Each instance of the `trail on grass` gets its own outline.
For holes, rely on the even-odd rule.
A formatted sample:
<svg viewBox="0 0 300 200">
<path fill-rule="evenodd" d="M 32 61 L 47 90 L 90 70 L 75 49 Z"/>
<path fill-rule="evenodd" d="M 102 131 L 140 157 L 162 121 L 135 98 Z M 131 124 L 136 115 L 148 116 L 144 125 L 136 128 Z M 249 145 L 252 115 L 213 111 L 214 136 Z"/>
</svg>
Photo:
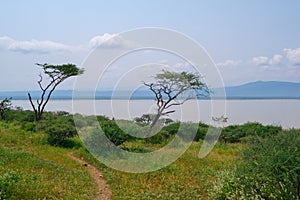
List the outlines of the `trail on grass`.
<svg viewBox="0 0 300 200">
<path fill-rule="evenodd" d="M 98 188 L 96 197 L 93 199 L 98 200 L 110 200 L 111 196 L 111 190 L 109 186 L 106 182 L 102 175 L 102 173 L 94 166 L 89 164 L 82 159 L 74 156 L 72 152 L 68 153 L 68 155 L 71 159 L 72 159 L 87 167 L 88 170 L 91 176 L 94 180 L 97 185 Z"/>
</svg>

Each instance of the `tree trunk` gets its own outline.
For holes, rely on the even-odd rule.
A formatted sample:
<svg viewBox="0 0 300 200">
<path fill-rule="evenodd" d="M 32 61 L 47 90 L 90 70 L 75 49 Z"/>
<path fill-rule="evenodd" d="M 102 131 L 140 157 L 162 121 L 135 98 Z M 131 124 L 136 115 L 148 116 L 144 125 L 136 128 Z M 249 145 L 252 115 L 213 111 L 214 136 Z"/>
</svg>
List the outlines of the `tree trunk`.
<svg viewBox="0 0 300 200">
<path fill-rule="evenodd" d="M 161 116 L 161 114 L 159 111 L 156 116 L 154 118 L 151 123 L 150 128 L 151 129 L 155 126 Z"/>
<path fill-rule="evenodd" d="M 152 121 L 148 130 L 148 132 L 146 136 L 146 141 L 148 144 L 149 138 L 150 136 L 153 130 L 153 129 L 157 123 L 162 114 L 158 111 L 157 115 L 156 115 Z"/>
</svg>

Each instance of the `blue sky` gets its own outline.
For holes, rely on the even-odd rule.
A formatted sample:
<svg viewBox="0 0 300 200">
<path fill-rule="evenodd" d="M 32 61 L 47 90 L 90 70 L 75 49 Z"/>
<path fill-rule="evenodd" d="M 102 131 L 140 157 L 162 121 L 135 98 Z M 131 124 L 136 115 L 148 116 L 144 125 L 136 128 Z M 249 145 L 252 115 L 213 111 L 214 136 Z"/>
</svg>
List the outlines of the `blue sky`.
<svg viewBox="0 0 300 200">
<path fill-rule="evenodd" d="M 252 81 L 263 80 L 272 80 L 300 82 L 300 0 L 277 1 L 269 0 L 264 1 L 254 0 L 250 1 L 220 0 L 193 1 L 157 0 L 148 1 L 144 0 L 122 1 L 32 1 L 3 0 L 0 4 L 0 91 L 15 90 L 25 90 L 38 89 L 36 82 L 39 70 L 33 63 L 44 62 L 55 64 L 71 62 L 80 65 L 90 52 L 91 41 L 96 37 L 102 41 L 114 34 L 141 27 L 155 27 L 166 28 L 178 31 L 192 38 L 204 47 L 218 67 L 226 85 L 236 85 Z M 72 89 L 72 79 L 62 85 L 60 89 Z"/>
</svg>

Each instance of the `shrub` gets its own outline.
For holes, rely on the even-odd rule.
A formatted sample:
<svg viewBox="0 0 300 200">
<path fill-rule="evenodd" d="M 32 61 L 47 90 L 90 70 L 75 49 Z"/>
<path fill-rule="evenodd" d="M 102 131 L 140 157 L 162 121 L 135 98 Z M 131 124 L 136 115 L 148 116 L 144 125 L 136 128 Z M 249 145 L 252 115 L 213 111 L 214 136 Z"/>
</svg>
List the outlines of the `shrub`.
<svg viewBox="0 0 300 200">
<path fill-rule="evenodd" d="M 199 124 L 195 123 L 187 122 L 176 122 L 168 125 L 162 128 L 162 130 L 155 135 L 148 139 L 147 141 L 150 141 L 150 143 L 154 143 L 156 144 L 161 143 L 165 143 L 172 139 L 174 135 L 178 134 L 183 140 L 192 141 L 190 140 L 197 141 L 204 139 L 204 138 L 208 130 L 209 126 L 205 124 L 200 122 Z"/>
<path fill-rule="evenodd" d="M 223 179 L 223 185 L 219 191 L 218 195 L 218 199 L 300 199 L 300 132 L 295 130 L 288 131 L 282 132 L 277 135 L 262 139 L 257 138 L 243 154 L 241 163 L 233 173 L 228 178 L 228 176 Z"/>
<path fill-rule="evenodd" d="M 168 142 L 172 137 L 173 134 L 171 134 L 165 130 L 162 130 L 160 131 L 156 134 L 151 137 L 150 137 L 145 140 L 149 143 L 154 144 L 164 144 L 168 143 Z"/>
<path fill-rule="evenodd" d="M 37 124 L 36 129 L 40 131 L 43 131 L 48 134 L 48 136 L 47 140 L 49 144 L 54 146 L 69 147 L 73 147 L 74 143 L 69 139 L 77 135 L 77 131 L 75 127 L 72 115 L 69 114 L 65 112 L 53 112 L 51 113 L 44 113 L 43 117 L 45 117 Z"/>
<path fill-rule="evenodd" d="M 107 138 L 113 143 L 118 146 L 119 145 L 128 140 L 133 137 L 127 134 L 121 129 L 119 127 L 114 120 L 110 120 L 109 118 L 103 116 L 99 116 L 97 117 L 101 128 Z"/>
<path fill-rule="evenodd" d="M 176 123 L 172 123 L 162 128 L 164 129 L 161 130 L 168 132 L 169 135 L 173 135 L 177 134 L 178 130 L 180 126 L 180 122 L 174 122 Z"/>
<path fill-rule="evenodd" d="M 69 139 L 75 136 L 76 135 L 76 131 L 75 127 L 68 124 L 60 123 L 56 122 L 55 124 L 48 126 L 45 128 L 45 132 L 49 135 L 48 136 L 47 140 L 50 145 L 56 146 L 67 147 L 71 147 L 73 146 L 71 141 Z"/>
<path fill-rule="evenodd" d="M 241 142 L 244 138 L 256 136 L 254 137 L 260 137 L 264 138 L 276 134 L 282 130 L 282 127 L 278 126 L 273 126 L 269 125 L 265 126 L 259 123 L 254 123 L 250 122 L 242 125 L 231 125 L 224 128 L 221 135 L 220 140 L 221 141 L 227 143 L 232 143 Z"/>
<path fill-rule="evenodd" d="M 209 126 L 210 125 L 205 124 L 200 122 L 199 125 L 197 132 L 195 136 L 194 141 L 196 141 L 203 140 L 207 133 Z"/>
<path fill-rule="evenodd" d="M 11 121 L 13 121 L 21 123 L 24 122 L 34 122 L 34 112 L 32 111 L 27 110 L 23 110 L 19 108 L 20 109 L 11 110 L 7 111 L 6 114 L 5 120 L 13 122 Z"/>
</svg>

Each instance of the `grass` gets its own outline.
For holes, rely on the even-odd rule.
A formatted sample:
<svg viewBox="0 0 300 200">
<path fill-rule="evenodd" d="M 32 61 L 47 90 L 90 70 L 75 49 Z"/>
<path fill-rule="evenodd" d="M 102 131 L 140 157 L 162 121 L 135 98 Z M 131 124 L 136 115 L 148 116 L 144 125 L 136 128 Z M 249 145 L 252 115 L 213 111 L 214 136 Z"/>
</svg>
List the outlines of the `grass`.
<svg viewBox="0 0 300 200">
<path fill-rule="evenodd" d="M 16 172 L 19 176 L 19 180 L 15 185 L 14 191 L 11 196 L 10 199 L 84 199 L 91 199 L 96 192 L 96 188 L 93 184 L 93 181 L 84 167 L 72 160 L 66 155 L 69 150 L 57 147 L 53 147 L 45 144 L 46 136 L 43 134 L 32 133 L 23 131 L 16 126 L 1 123 L 0 134 L 0 174 L 3 174 L 10 170 Z"/>
<path fill-rule="evenodd" d="M 185 154 L 172 164 L 164 168 L 157 171 L 143 174 L 134 174 L 117 171 L 106 167 L 93 158 L 89 153 L 82 149 L 77 151 L 76 154 L 96 166 L 103 172 L 110 185 L 113 192 L 111 197 L 114 199 L 209 199 L 209 191 L 213 186 L 213 181 L 219 172 L 230 168 L 244 148 L 244 144 L 237 144 L 217 145 L 215 149 L 204 159 L 198 159 L 198 155 L 200 147 L 200 143 L 193 143 L 189 149 L 185 153 Z M 131 146 L 134 149 L 143 147 L 141 147 L 131 143 L 125 143 L 129 150 Z M 153 149 L 153 146 L 145 146 L 146 150 Z"/>
<path fill-rule="evenodd" d="M 75 155 L 83 158 L 103 172 L 104 176 L 112 190 L 112 199 L 210 199 L 209 194 L 209 190 L 213 187 L 213 183 L 220 171 L 230 168 L 237 159 L 245 146 L 244 144 L 217 144 L 213 151 L 204 159 L 198 159 L 198 155 L 201 143 L 195 142 L 191 146 L 179 159 L 169 166 L 154 172 L 142 174 L 134 174 L 117 171 L 109 168 L 105 166 L 92 157 L 84 148 L 74 149 L 68 149 L 50 146 L 46 142 L 46 135 L 42 133 L 35 133 L 23 130 L 17 125 L 0 122 L 0 175 L 12 171 L 16 173 L 19 178 L 14 187 L 11 193 L 10 199 L 92 199 L 96 193 L 96 187 L 86 168 L 69 158 L 66 154 L 71 151 L 75 151 Z M 160 147 L 159 145 L 151 145 L 140 142 L 126 142 L 121 146 L 128 150 L 143 152 L 152 151 Z"/>
</svg>

